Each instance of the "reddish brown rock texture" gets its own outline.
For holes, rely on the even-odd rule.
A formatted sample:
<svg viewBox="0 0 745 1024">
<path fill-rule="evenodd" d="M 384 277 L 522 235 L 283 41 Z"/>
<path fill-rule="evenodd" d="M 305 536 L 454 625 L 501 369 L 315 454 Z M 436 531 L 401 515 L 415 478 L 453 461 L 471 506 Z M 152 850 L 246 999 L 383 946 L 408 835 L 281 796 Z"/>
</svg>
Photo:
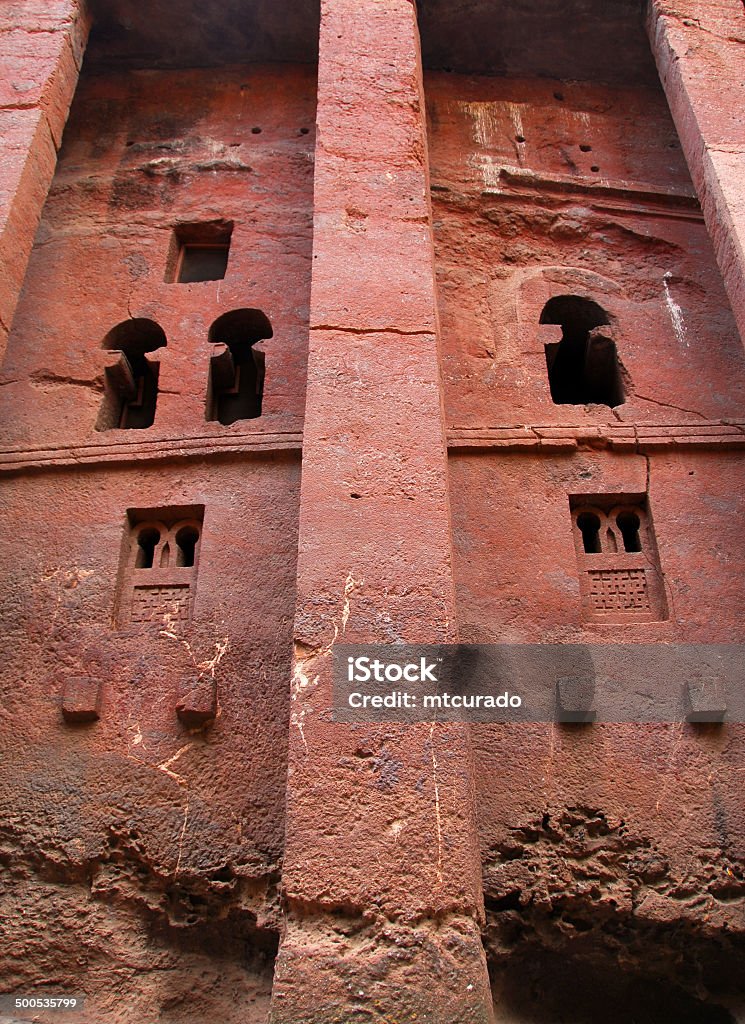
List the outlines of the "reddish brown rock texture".
<svg viewBox="0 0 745 1024">
<path fill-rule="evenodd" d="M 691 2 L 671 3 L 655 0 L 648 8 L 649 34 L 660 75 L 683 147 L 741 335 L 745 333 L 745 286 L 742 269 L 745 252 L 745 206 L 742 193 L 742 171 L 745 158 L 745 80 L 742 54 L 745 38 L 743 11 L 736 2 Z"/>
<path fill-rule="evenodd" d="M 285 1024 L 745 1022 L 745 805 L 742 797 L 743 725 L 344 725 L 331 721 L 331 653 L 335 642 L 741 642 L 743 617 L 745 392 L 742 131 L 745 12 L 738 0 L 536 3 L 433 0 L 225 0 L 212 4 L 98 0 L 90 6 L 14 0 L 0 10 L 3 49 L 0 332 L 10 340 L 0 375 L 3 648 L 0 991 L 86 996 L 79 1024 L 213 1021 Z M 227 268 L 180 282 L 185 259 L 223 260 L 228 243 Z"/>
<path fill-rule="evenodd" d="M 93 40 L 28 270 L 4 374 L 4 519 L 9 536 L 3 574 L 6 668 L 3 708 L 5 754 L 13 769 L 4 775 L 3 864 L 11 882 L 13 907 L 5 906 L 4 987 L 26 991 L 45 978 L 55 987 L 89 992 L 85 1020 L 265 1019 L 280 925 L 278 891 L 283 844 L 288 716 L 311 253 L 315 67 L 267 63 L 198 70 L 103 67 Z M 206 419 L 211 326 L 222 313 L 245 308 L 262 310 L 274 334 L 262 343 L 267 381 L 261 417 L 226 426 Z M 131 318 L 158 323 L 168 343 L 147 355 L 159 369 L 155 423 L 147 429 L 97 429 L 107 396 L 105 369 L 120 363 L 120 354 L 101 347 L 112 328 Z M 166 282 L 175 226 L 225 220 L 234 224 L 225 279 L 183 284 Z M 134 567 L 133 530 L 152 522 L 163 525 L 152 568 Z M 177 526 L 195 520 L 201 531 L 193 566 L 178 564 Z M 96 699 L 98 721 L 69 724 L 87 713 Z M 81 677 L 100 681 L 100 696 L 81 687 Z"/>
<path fill-rule="evenodd" d="M 314 253 L 300 530 L 284 880 L 287 917 L 274 986 L 273 1019 L 278 1022 L 359 1020 L 394 1013 L 399 1020 L 489 1020 L 487 976 L 478 927 L 483 911 L 475 834 L 469 736 L 463 726 L 349 727 L 329 722 L 331 650 L 334 641 L 448 641 L 456 638 L 450 548 L 446 454 L 437 357 L 437 329 L 421 69 L 417 58 L 415 12 L 407 0 L 322 3 L 315 188 Z"/>
<path fill-rule="evenodd" d="M 0 183 L 0 354 L 4 352 L 44 200 L 52 180 L 62 134 L 77 81 L 90 23 L 89 16 L 76 0 L 53 0 L 49 2 L 10 1 L 3 4 L 0 13 L 0 66 L 2 70 L 0 89 L 0 128 L 2 164 Z"/>
</svg>

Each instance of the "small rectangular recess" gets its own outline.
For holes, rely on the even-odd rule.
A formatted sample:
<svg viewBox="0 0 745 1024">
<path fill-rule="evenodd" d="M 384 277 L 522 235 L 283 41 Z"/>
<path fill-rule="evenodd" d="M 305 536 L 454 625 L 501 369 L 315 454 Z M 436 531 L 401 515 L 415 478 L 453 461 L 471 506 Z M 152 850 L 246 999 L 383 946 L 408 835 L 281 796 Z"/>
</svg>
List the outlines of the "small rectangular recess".
<svg viewBox="0 0 745 1024">
<path fill-rule="evenodd" d="M 229 245 L 199 245 L 185 244 L 181 248 L 176 279 L 178 283 L 194 283 L 224 279 L 227 268 L 229 249 Z"/>
<path fill-rule="evenodd" d="M 224 279 L 227 271 L 233 226 L 233 221 L 218 220 L 206 222 L 175 225 L 167 262 L 165 278 L 167 283 L 197 283 Z"/>
</svg>

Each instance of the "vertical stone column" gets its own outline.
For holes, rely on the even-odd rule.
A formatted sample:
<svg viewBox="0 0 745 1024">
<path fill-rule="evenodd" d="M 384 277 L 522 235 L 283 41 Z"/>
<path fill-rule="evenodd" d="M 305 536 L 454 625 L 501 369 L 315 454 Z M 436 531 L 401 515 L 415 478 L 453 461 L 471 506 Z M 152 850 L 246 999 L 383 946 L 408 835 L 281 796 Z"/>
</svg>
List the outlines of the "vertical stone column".
<svg viewBox="0 0 745 1024">
<path fill-rule="evenodd" d="M 470 750 L 466 728 L 444 725 L 340 725 L 331 720 L 331 652 L 334 642 L 448 641 L 455 637 L 446 451 L 441 397 L 423 93 L 415 9 L 410 0 L 322 0 L 310 349 L 301 500 L 295 664 L 292 694 L 284 889 L 286 922 L 275 975 L 272 1024 L 319 1024 L 390 1019 L 400 1022 L 488 1022 L 491 1004 L 481 937 L 482 886 L 474 817 Z"/>
<path fill-rule="evenodd" d="M 4 356 L 7 339 L 44 202 L 55 170 L 57 153 L 77 81 L 89 29 L 89 18 L 82 6 L 83 0 L 5 0 L 0 6 L 0 203 L 0 362 Z"/>
<path fill-rule="evenodd" d="M 745 344 L 745 11 L 741 0 L 649 0 L 648 29 L 659 72 L 699 198 L 742 339 Z"/>
</svg>

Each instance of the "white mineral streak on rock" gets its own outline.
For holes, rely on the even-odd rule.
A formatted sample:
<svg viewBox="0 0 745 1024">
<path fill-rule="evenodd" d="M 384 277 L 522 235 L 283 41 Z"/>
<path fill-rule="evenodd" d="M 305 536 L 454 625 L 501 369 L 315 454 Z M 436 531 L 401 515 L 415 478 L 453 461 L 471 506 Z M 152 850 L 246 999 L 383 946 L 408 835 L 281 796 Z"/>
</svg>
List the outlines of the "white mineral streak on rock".
<svg viewBox="0 0 745 1024">
<path fill-rule="evenodd" d="M 665 298 L 674 331 L 679 342 L 687 348 L 689 345 L 687 335 L 687 331 L 682 310 L 671 294 L 669 284 L 669 280 L 672 275 L 668 270 L 663 277 L 663 285 L 665 293 Z"/>
</svg>

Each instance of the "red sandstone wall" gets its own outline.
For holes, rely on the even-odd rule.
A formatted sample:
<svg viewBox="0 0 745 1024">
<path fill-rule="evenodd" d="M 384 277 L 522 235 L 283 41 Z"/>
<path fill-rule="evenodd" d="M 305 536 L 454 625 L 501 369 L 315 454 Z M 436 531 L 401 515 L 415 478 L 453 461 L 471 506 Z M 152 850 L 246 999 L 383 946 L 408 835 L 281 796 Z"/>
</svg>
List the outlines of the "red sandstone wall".
<svg viewBox="0 0 745 1024">
<path fill-rule="evenodd" d="M 598 452 L 586 447 L 573 453 L 464 453 L 451 458 L 451 484 L 462 636 L 474 642 L 655 642 L 660 641 L 723 642 L 736 640 L 739 620 L 745 612 L 739 565 L 744 543 L 740 518 L 745 510 L 741 480 L 742 460 L 738 452 L 667 451 L 644 455 Z M 668 621 L 621 624 L 590 623 L 582 619 L 577 565 L 568 498 L 570 494 L 640 494 L 646 491 L 648 470 L 650 503 L 670 614 Z"/>
<path fill-rule="evenodd" d="M 430 74 L 427 81 L 437 266 L 448 426 L 456 589 L 460 634 L 464 641 L 587 643 L 737 640 L 744 611 L 740 568 L 745 552 L 741 437 L 745 375 L 740 341 L 662 95 L 546 81 L 511 81 Z M 742 937 L 743 808 L 737 770 L 744 754 L 741 727 L 705 733 L 686 726 L 593 726 L 584 728 L 475 726 L 473 732 L 487 917 L 486 939 L 499 1021 L 532 1019 L 538 1008 L 563 1020 L 570 989 L 577 1019 L 599 1019 L 592 986 L 608 986 L 603 1020 L 626 1020 L 621 1005 L 682 1019 L 710 1019 L 680 994 L 694 974 L 723 999 L 734 984 L 727 933 Z M 667 621 L 608 625 L 583 620 L 569 494 L 648 494 L 669 611 Z M 626 373 L 627 402 L 617 407 L 552 404 L 543 347 L 561 329 L 537 326 L 544 303 L 557 293 L 592 297 L 616 318 L 614 338 Z M 633 994 L 618 979 L 617 956 L 636 980 Z M 676 968 L 668 960 L 670 947 L 681 950 Z"/>
<path fill-rule="evenodd" d="M 277 891 L 283 849 L 290 664 L 295 593 L 300 465 L 297 453 L 303 420 L 310 268 L 315 73 L 313 68 L 256 66 L 215 71 L 98 73 L 82 82 L 30 265 L 4 369 L 4 430 L 2 530 L 7 542 L 0 585 L 0 603 L 6 627 L 2 706 L 7 723 L 9 772 L 3 777 L 2 863 L 13 885 L 3 909 L 10 926 L 1 968 L 4 986 L 27 992 L 43 976 L 89 996 L 85 1019 L 189 1021 L 202 1017 L 246 1021 L 266 1019 L 280 922 Z M 127 509 L 204 505 L 205 509 L 192 622 L 176 635 L 162 621 L 124 625 L 116 616 Z M 238 307 L 258 307 L 271 319 L 275 337 L 264 344 L 267 368 L 263 416 L 226 427 L 205 420 L 209 326 L 218 315 Z M 155 426 L 145 430 L 95 431 L 107 358 L 100 345 L 109 328 L 129 317 L 152 317 L 167 332 Z M 235 222 L 226 279 L 196 284 L 165 284 L 164 273 L 174 223 L 221 218 Z M 190 730 L 176 714 L 181 686 L 198 673 L 217 682 L 218 710 L 213 724 Z M 65 679 L 83 675 L 102 681 L 99 722 L 67 725 L 59 713 Z M 11 475 L 20 466 L 42 470 L 27 476 Z"/>
<path fill-rule="evenodd" d="M 6 567 L 0 576 L 0 609 L 10 626 L 0 702 L 10 739 L 0 863 L 9 881 L 3 987 L 86 988 L 89 1021 L 266 1021 L 278 935 L 282 931 L 273 1021 L 489 1021 L 470 789 L 475 782 L 495 1020 L 732 1021 L 710 1005 L 730 1003 L 743 947 L 742 730 L 680 727 L 363 727 L 348 733 L 327 719 L 328 660 L 333 637 L 452 635 L 450 555 L 419 62 L 410 0 L 323 0 L 319 166 L 312 210 L 314 71 L 291 66 L 85 75 L 42 223 L 3 374 Z M 743 355 L 661 92 L 430 74 L 428 91 L 458 625 L 464 640 L 654 640 L 739 638 Z M 648 493 L 670 617 L 654 623 L 601 626 L 583 620 L 568 493 Z M 607 71 L 616 82 L 652 66 L 628 5 L 609 14 L 600 37 L 584 3 L 501 14 L 493 3 L 464 5 L 418 3 L 459 59 L 502 72 L 555 60 L 579 77 L 575 39 L 612 39 L 623 56 Z M 206 506 L 193 620 L 182 636 L 153 625 L 124 625 L 115 615 L 127 507 Z M 567 291 L 597 298 L 611 313 L 629 399 L 619 408 L 554 406 L 549 397 L 543 346 L 557 331 L 535 326 L 545 300 Z M 272 319 L 263 417 L 226 428 L 204 421 L 209 326 L 221 312 L 257 306 Z M 95 431 L 108 356 L 99 347 L 108 328 L 128 317 L 153 317 L 166 329 L 156 424 L 146 431 Z M 226 217 L 236 224 L 226 280 L 187 286 L 163 281 L 174 223 Z M 129 1 L 105 6 L 124 27 L 103 62 L 132 47 L 167 64 L 202 50 L 201 6 L 182 37 Z M 179 690 L 196 666 L 220 696 L 215 723 L 190 731 L 175 715 Z M 82 673 L 102 683 L 99 722 L 63 725 L 59 703 L 67 678 Z M 309 324 L 313 338 L 301 504 L 299 463 Z M 229 46 L 265 41 L 257 4 Z M 317 213 L 313 315 L 309 319 L 311 214 Z M 549 31 L 524 62 L 534 24 Z M 597 70 L 609 61 L 607 43 L 589 56 Z"/>
<path fill-rule="evenodd" d="M 8 442 L 23 449 L 52 446 L 56 440 L 89 445 L 191 437 L 216 438 L 219 443 L 234 434 L 296 432 L 302 426 L 310 277 L 315 71 L 311 68 L 253 67 L 203 71 L 139 72 L 84 77 L 71 116 L 60 162 L 40 228 L 2 378 L 6 382 L 2 426 Z M 273 325 L 274 337 L 263 345 L 268 364 L 262 420 L 224 427 L 204 420 L 210 343 L 206 340 L 210 325 L 221 313 L 243 307 L 262 309 Z M 102 399 L 103 369 L 112 359 L 100 348 L 107 331 L 130 316 L 158 321 L 168 337 L 168 349 L 154 354 L 161 360 L 160 393 L 155 423 L 142 438 L 127 432 L 96 432 L 94 428 Z M 164 280 L 174 224 L 223 219 L 235 222 L 226 279 L 192 284 L 168 284 Z"/>
<path fill-rule="evenodd" d="M 90 23 L 86 5 L 75 0 L 5 0 L 0 11 L 0 157 L 0 359 L 4 352 L 43 203 L 54 173 L 57 154 L 85 49 Z"/>
<path fill-rule="evenodd" d="M 745 357 L 664 99 L 658 92 L 615 90 L 574 83 L 485 79 L 429 74 L 427 89 L 446 403 L 450 425 L 459 427 L 630 422 L 692 422 L 740 416 L 745 408 Z M 549 338 L 537 328 L 542 308 L 551 295 L 579 291 L 595 298 L 616 320 L 617 348 L 628 375 L 626 403 L 615 410 L 553 405 L 549 391 L 543 345 Z"/>
<path fill-rule="evenodd" d="M 8 542 L 0 586 L 5 634 L 2 708 L 7 721 L 5 757 L 12 770 L 3 776 L 2 860 L 12 882 L 2 908 L 10 931 L 1 968 L 5 984 L 29 992 L 41 978 L 64 975 L 66 990 L 89 993 L 87 1019 L 155 1019 L 165 1006 L 173 1022 L 218 1013 L 225 1020 L 245 1020 L 255 988 L 266 1001 L 272 979 L 259 964 L 262 952 L 273 954 L 279 924 L 275 888 L 283 844 L 289 652 L 286 629 L 293 613 L 299 467 L 295 461 L 269 460 L 189 463 L 50 473 L 5 483 L 2 527 Z M 126 507 L 204 503 L 205 513 L 193 622 L 178 638 L 160 624 L 116 626 L 113 620 Z M 195 674 L 195 663 L 209 678 L 213 661 L 220 708 L 213 726 L 189 731 L 176 716 L 179 683 Z M 65 680 L 82 674 L 102 680 L 100 721 L 72 726 L 62 721 L 59 704 Z"/>
<path fill-rule="evenodd" d="M 657 66 L 701 203 L 708 228 L 741 335 L 745 338 L 745 279 L 742 268 L 745 251 L 745 215 L 742 198 L 742 164 L 745 153 L 745 124 L 741 115 L 745 98 L 745 62 L 743 55 L 745 28 L 742 4 L 734 0 L 686 0 L 670 3 L 665 0 L 653 0 L 646 7 L 648 35 Z"/>
</svg>

